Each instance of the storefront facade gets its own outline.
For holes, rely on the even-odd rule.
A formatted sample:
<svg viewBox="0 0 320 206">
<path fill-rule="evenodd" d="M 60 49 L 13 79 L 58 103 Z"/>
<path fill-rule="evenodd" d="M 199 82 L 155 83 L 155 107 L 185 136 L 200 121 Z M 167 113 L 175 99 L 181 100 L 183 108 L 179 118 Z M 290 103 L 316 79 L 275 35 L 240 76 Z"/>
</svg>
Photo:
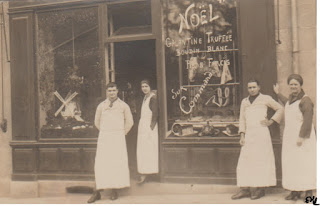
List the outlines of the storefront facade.
<svg viewBox="0 0 320 206">
<path fill-rule="evenodd" d="M 160 168 L 159 181 L 166 182 L 236 184 L 236 168 L 240 150 L 239 139 L 237 132 L 240 102 L 247 94 L 246 82 L 253 77 L 261 81 L 261 92 L 273 96 L 272 85 L 286 77 L 285 73 L 292 73 L 291 68 L 279 71 L 282 62 L 276 57 L 287 52 L 281 46 L 290 39 L 283 40 L 282 45 L 275 41 L 280 38 L 281 29 L 276 11 L 282 7 L 269 0 L 214 0 L 206 1 L 154 0 L 108 1 L 96 0 L 94 1 L 62 1 L 58 3 L 42 2 L 13 2 L 9 4 L 11 97 L 10 101 L 12 121 L 12 137 L 10 143 L 12 151 L 12 171 L 11 178 L 13 182 L 26 181 L 53 180 L 94 181 L 93 171 L 98 131 L 94 128 L 93 123 L 96 106 L 105 98 L 104 85 L 111 81 L 117 82 L 119 87 L 119 97 L 129 104 L 134 117 L 135 125 L 127 137 L 127 145 L 132 178 L 136 176 L 136 135 L 142 96 L 140 85 L 141 79 L 151 79 L 153 89 L 157 90 L 159 109 L 159 164 Z M 276 158 L 277 178 L 281 182 L 281 141 L 279 124 L 270 128 Z M 287 86 L 282 82 L 282 88 Z"/>
</svg>

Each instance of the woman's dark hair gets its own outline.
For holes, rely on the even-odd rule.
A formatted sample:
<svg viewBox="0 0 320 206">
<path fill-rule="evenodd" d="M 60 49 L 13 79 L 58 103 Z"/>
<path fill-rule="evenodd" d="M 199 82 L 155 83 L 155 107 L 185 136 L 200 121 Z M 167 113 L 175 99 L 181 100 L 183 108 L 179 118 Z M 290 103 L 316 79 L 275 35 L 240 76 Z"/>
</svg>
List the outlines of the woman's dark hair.
<svg viewBox="0 0 320 206">
<path fill-rule="evenodd" d="M 297 74 L 293 74 L 289 75 L 289 76 L 287 80 L 287 84 L 289 84 L 292 79 L 293 79 L 297 80 L 300 84 L 302 87 L 303 83 L 303 77 L 302 79 L 301 75 Z"/>
<path fill-rule="evenodd" d="M 149 80 L 147 79 L 143 79 L 140 84 L 141 85 L 145 83 L 145 84 L 149 85 L 150 89 L 151 87 L 151 85 Z"/>
<path fill-rule="evenodd" d="M 258 86 L 260 86 L 260 82 L 256 79 L 255 78 L 251 78 L 248 80 L 248 84 L 253 82 L 257 83 Z"/>
</svg>

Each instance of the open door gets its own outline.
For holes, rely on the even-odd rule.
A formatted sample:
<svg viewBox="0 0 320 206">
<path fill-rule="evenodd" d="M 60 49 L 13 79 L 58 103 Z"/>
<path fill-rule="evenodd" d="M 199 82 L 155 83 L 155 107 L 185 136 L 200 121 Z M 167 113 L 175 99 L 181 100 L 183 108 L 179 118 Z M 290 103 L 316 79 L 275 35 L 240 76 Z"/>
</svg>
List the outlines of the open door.
<svg viewBox="0 0 320 206">
<path fill-rule="evenodd" d="M 130 41 L 110 43 L 107 45 L 109 53 L 107 57 L 109 65 L 109 80 L 117 83 L 119 90 L 118 97 L 128 104 L 133 115 L 134 121 L 134 126 L 126 137 L 130 171 L 132 178 L 135 178 L 137 174 L 136 149 L 137 145 L 137 133 L 140 116 L 141 107 L 144 95 L 141 90 L 140 82 L 144 79 L 150 80 L 152 90 L 157 90 L 156 65 L 155 40 L 141 40 L 137 41 Z"/>
</svg>

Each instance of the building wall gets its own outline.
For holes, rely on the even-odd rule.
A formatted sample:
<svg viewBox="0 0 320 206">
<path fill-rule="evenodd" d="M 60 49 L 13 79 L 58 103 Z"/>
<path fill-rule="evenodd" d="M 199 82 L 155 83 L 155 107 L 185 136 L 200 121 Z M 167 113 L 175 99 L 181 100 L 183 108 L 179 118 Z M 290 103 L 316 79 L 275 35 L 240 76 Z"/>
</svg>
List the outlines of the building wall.
<svg viewBox="0 0 320 206">
<path fill-rule="evenodd" d="M 9 57 L 9 27 L 7 11 L 8 11 L 8 2 L 2 2 L 0 5 L 0 13 L 2 13 L 2 3 L 4 6 L 5 21 L 6 31 L 6 40 L 4 37 L 4 32 L 3 27 L 0 27 L 0 32 L 2 32 L 0 36 L 0 98 L 0 122 L 2 122 L 2 118 L 7 119 L 7 129 L 6 133 L 0 130 L 0 196 L 8 196 L 10 193 L 10 187 L 12 168 L 12 161 L 11 148 L 9 144 L 12 138 L 11 110 L 11 106 L 10 73 L 10 64 L 7 60 L 7 53 Z M 5 44 L 5 40 L 7 41 L 8 51 L 6 49 Z M 0 22 L 2 22 L 1 18 Z"/>
<path fill-rule="evenodd" d="M 293 36 L 292 7 L 292 2 L 296 1 L 296 14 L 293 18 L 296 18 L 297 22 L 296 27 L 298 36 L 297 40 L 298 48 L 297 53 L 298 61 L 296 62 L 299 74 L 303 77 L 304 81 L 303 89 L 312 100 L 315 106 L 314 108 L 316 113 L 316 35 L 316 0 L 274 0 L 275 4 L 275 18 L 276 28 L 275 26 L 276 42 L 279 38 L 282 43 L 277 43 L 277 49 L 276 47 L 277 57 L 278 81 L 280 87 L 280 91 L 287 96 L 289 95 L 289 88 L 287 84 L 287 78 L 294 70 L 293 47 Z M 314 115 L 314 124 L 316 119 Z M 277 16 L 279 12 L 280 16 Z"/>
<path fill-rule="evenodd" d="M 305 91 L 307 95 L 311 97 L 312 100 L 315 105 L 315 114 L 316 112 L 316 105 L 317 101 L 316 90 L 317 81 L 316 70 L 317 72 L 316 63 L 316 8 L 317 8 L 316 4 L 316 0 L 297 0 L 298 14 L 298 32 L 299 50 L 300 48 L 299 55 L 299 59 L 300 63 L 299 72 L 305 80 L 304 87 L 303 85 Z"/>
<path fill-rule="evenodd" d="M 305 92 L 311 97 L 316 106 L 316 20 L 316 0 L 296 0 L 297 4 L 297 15 L 298 45 L 299 49 L 298 54 L 299 64 L 299 72 L 305 80 L 304 87 Z M 10 143 L 12 139 L 11 103 L 10 64 L 6 58 L 6 53 L 7 53 L 4 42 L 3 32 L 0 38 L 2 45 L 0 54 L 0 71 L 3 78 L 0 77 L 0 108 L 5 108 L 0 110 L 0 122 L 3 116 L 8 122 L 7 132 L 0 131 L 0 196 L 10 196 L 10 186 L 12 170 L 12 159 Z M 275 34 L 276 40 L 280 39 L 281 44 L 277 44 L 276 52 L 277 56 L 277 75 L 282 94 L 289 95 L 289 89 L 286 80 L 289 74 L 293 73 L 292 32 L 292 25 L 291 10 L 292 0 L 274 0 L 275 18 Z M 9 28 L 7 11 L 8 7 L 8 3 L 4 2 L 5 19 L 7 36 L 8 49 L 10 48 L 9 41 Z M 278 5 L 280 15 L 278 17 Z"/>
</svg>

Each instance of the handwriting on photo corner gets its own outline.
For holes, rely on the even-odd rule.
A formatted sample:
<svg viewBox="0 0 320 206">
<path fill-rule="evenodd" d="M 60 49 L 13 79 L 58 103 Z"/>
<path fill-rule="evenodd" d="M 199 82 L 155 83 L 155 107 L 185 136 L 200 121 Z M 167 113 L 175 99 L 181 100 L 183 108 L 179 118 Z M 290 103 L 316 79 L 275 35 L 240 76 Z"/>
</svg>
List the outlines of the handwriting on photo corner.
<svg viewBox="0 0 320 206">
<path fill-rule="evenodd" d="M 306 202 L 307 204 L 312 202 L 313 205 L 319 205 L 317 202 L 317 197 L 313 196 L 307 196 L 305 200 L 305 204 Z"/>
</svg>

